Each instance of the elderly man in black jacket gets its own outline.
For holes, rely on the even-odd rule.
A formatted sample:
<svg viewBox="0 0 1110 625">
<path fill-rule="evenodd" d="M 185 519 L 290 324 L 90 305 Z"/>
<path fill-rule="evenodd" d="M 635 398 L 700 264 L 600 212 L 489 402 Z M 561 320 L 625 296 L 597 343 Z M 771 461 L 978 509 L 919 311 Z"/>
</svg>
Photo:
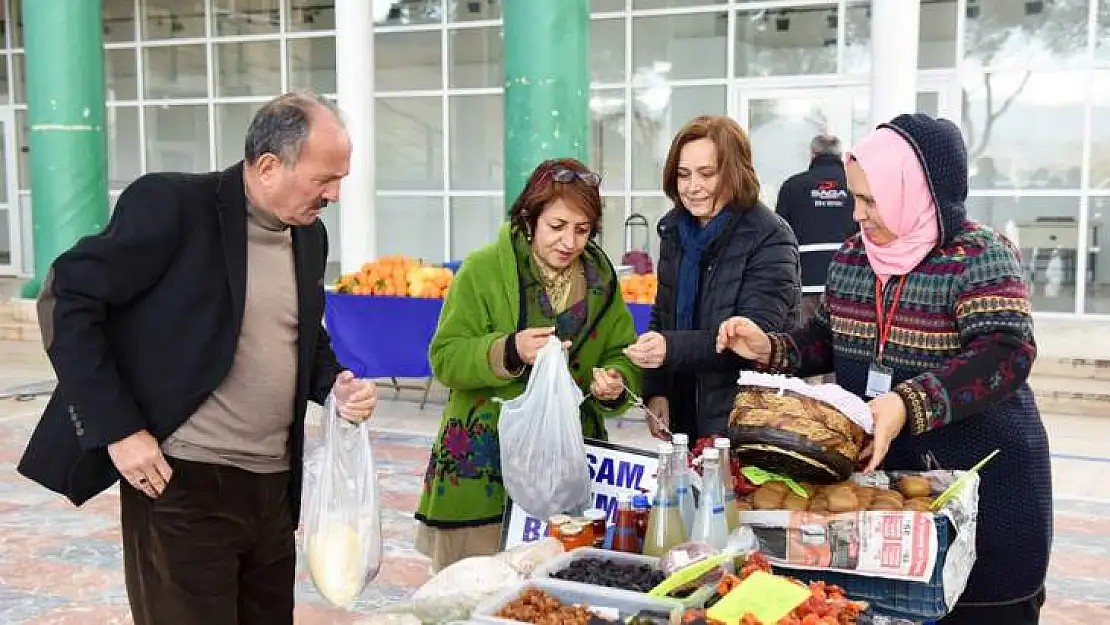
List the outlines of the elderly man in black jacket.
<svg viewBox="0 0 1110 625">
<path fill-rule="evenodd" d="M 18 467 L 22 474 L 80 505 L 119 480 L 126 584 L 136 625 L 277 625 L 293 623 L 295 555 L 294 534 L 300 507 L 304 419 L 307 399 L 322 403 L 333 391 L 343 417 L 357 421 L 369 418 L 377 399 L 374 385 L 340 369 L 321 324 L 327 239 L 318 215 L 327 202 L 338 200 L 340 181 L 348 172 L 352 144 L 336 112 L 327 101 L 307 92 L 278 96 L 258 111 L 246 135 L 244 160 L 224 171 L 205 174 L 153 173 L 139 178 L 124 191 L 105 230 L 78 242 L 54 262 L 40 298 L 39 314 L 45 346 L 58 378 L 57 387 Z"/>
</svg>

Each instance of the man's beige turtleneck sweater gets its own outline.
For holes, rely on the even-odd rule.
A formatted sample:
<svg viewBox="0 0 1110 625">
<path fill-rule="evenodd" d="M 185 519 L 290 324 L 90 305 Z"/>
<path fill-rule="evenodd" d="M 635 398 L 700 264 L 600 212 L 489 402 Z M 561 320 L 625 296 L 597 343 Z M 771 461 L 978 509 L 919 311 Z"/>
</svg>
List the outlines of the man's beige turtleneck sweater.
<svg viewBox="0 0 1110 625">
<path fill-rule="evenodd" d="M 297 361 L 298 302 L 296 295 L 295 271 L 290 229 L 273 215 L 247 204 L 247 275 L 244 317 L 232 366 L 224 381 L 188 420 L 162 445 L 165 455 L 185 460 L 234 466 L 254 473 L 270 473 L 288 470 L 290 466 L 288 440 L 294 413 Z"/>
</svg>

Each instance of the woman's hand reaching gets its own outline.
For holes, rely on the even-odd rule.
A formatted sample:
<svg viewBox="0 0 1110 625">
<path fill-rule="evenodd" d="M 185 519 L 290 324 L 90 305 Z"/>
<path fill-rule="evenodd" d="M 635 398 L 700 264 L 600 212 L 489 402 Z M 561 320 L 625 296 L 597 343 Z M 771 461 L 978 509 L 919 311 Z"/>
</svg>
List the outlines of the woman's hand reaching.
<svg viewBox="0 0 1110 625">
<path fill-rule="evenodd" d="M 765 365 L 769 363 L 771 348 L 770 338 L 754 322 L 744 317 L 732 317 L 723 322 L 719 328 L 717 340 L 717 350 L 719 354 L 727 349 L 731 350 L 741 357 Z"/>
<path fill-rule="evenodd" d="M 622 375 L 615 369 L 593 368 L 593 379 L 590 389 L 590 394 L 599 401 L 613 401 L 619 398 L 624 391 L 625 386 Z"/>
<path fill-rule="evenodd" d="M 667 398 L 662 396 L 658 396 L 649 399 L 646 406 L 647 418 L 647 423 L 651 436 L 657 439 L 669 442 L 673 439 L 670 430 L 670 419 L 669 402 Z"/>
<path fill-rule="evenodd" d="M 625 348 L 624 353 L 635 365 L 647 369 L 654 369 L 662 367 L 666 360 L 667 352 L 667 345 L 666 338 L 658 332 L 650 331 L 639 336 L 635 343 Z"/>
<path fill-rule="evenodd" d="M 869 459 L 865 469 L 866 472 L 875 471 L 883 461 L 893 440 L 897 437 L 905 425 L 907 418 L 905 403 L 897 393 L 888 392 L 868 402 L 874 421 L 874 435 L 872 440 L 859 455 L 861 460 Z"/>
<path fill-rule="evenodd" d="M 549 337 L 555 334 L 556 329 L 552 327 L 546 328 L 528 328 L 517 332 L 514 339 L 516 344 L 517 353 L 524 364 L 529 365 L 534 365 L 539 351 L 547 344 Z M 570 341 L 563 341 L 563 348 L 566 349 L 571 345 Z"/>
</svg>

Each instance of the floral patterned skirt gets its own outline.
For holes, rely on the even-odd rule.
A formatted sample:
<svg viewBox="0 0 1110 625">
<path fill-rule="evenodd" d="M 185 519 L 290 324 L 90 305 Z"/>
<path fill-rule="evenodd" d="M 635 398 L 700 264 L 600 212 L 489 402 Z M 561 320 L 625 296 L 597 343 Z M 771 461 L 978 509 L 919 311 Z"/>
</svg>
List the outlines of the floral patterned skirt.
<svg viewBox="0 0 1110 625">
<path fill-rule="evenodd" d="M 500 522 L 504 511 L 505 496 L 502 479 L 499 443 L 497 432 L 498 404 L 479 398 L 462 417 L 445 417 L 431 450 L 416 518 L 430 526 L 455 529 L 461 527 L 477 526 Z"/>
</svg>

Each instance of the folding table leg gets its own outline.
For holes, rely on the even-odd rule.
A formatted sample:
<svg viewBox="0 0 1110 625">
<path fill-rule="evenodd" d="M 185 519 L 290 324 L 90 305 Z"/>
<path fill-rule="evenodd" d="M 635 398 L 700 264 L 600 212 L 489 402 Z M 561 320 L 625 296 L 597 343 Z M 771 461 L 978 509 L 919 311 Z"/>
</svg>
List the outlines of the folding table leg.
<svg viewBox="0 0 1110 625">
<path fill-rule="evenodd" d="M 426 382 L 423 391 L 423 396 L 420 405 L 420 409 L 423 410 L 427 402 L 428 396 L 432 385 L 434 381 L 434 376 L 430 376 L 426 378 Z"/>
</svg>

